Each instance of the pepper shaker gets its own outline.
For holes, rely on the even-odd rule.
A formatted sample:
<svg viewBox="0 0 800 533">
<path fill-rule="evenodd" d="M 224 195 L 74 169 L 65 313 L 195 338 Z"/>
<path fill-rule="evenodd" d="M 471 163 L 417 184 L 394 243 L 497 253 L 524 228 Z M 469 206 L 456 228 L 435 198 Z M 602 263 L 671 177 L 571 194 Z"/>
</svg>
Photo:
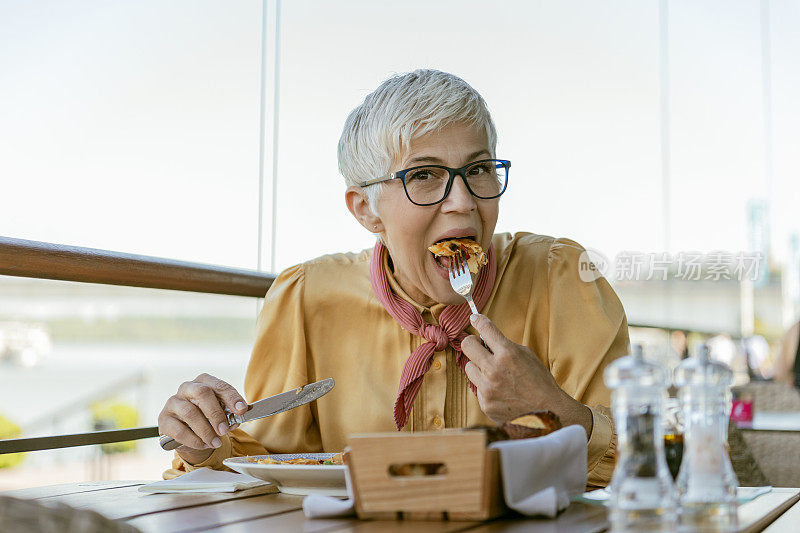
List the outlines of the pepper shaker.
<svg viewBox="0 0 800 533">
<path fill-rule="evenodd" d="M 663 410 L 669 379 L 669 371 L 661 365 L 645 360 L 641 345 L 633 345 L 632 354 L 613 361 L 604 372 L 605 383 L 612 391 L 612 409 L 617 432 L 617 463 L 609 487 L 612 531 L 674 531 L 677 524 L 676 497 L 673 481 L 666 462 L 664 447 Z"/>
</svg>

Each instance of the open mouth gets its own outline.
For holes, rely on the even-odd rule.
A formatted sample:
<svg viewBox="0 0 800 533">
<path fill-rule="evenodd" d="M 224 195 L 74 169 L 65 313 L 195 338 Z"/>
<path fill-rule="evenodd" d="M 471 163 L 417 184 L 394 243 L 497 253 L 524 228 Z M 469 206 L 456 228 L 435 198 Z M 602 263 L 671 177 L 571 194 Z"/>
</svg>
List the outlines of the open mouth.
<svg viewBox="0 0 800 533">
<path fill-rule="evenodd" d="M 468 240 L 477 243 L 475 236 L 467 236 L 457 238 L 451 237 L 441 239 L 433 243 L 428 249 L 434 260 L 441 268 L 448 269 L 451 263 L 451 257 L 460 251 L 464 255 L 465 259 L 470 259 L 470 252 L 456 242 L 447 242 L 450 241 Z M 443 243 L 449 243 L 443 246 Z M 432 247 L 436 253 L 432 251 Z"/>
</svg>

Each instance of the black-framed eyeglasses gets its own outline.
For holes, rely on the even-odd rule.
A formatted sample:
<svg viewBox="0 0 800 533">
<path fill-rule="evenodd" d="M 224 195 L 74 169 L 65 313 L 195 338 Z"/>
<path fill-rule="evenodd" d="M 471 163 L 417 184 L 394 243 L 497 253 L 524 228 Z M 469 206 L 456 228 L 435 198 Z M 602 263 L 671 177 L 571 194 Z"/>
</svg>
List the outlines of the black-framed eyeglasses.
<svg viewBox="0 0 800 533">
<path fill-rule="evenodd" d="M 414 167 L 395 172 L 379 178 L 360 183 L 359 186 L 364 187 L 396 179 L 401 179 L 408 199 L 416 205 L 423 206 L 434 205 L 443 201 L 449 194 L 456 176 L 460 176 L 471 194 L 479 199 L 492 199 L 497 198 L 505 192 L 508 182 L 508 175 L 511 164 L 509 160 L 488 159 L 472 162 L 460 168 L 453 168 L 437 165 L 427 165 Z"/>
</svg>

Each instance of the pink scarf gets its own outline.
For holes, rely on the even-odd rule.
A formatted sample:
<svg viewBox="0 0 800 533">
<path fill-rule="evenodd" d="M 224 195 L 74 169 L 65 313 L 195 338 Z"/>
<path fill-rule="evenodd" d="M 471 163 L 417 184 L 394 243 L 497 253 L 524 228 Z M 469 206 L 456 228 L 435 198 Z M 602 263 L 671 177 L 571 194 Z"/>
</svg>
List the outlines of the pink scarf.
<svg viewBox="0 0 800 533">
<path fill-rule="evenodd" d="M 467 303 L 447 306 L 440 314 L 439 319 L 440 326 L 427 324 L 414 306 L 393 292 L 389 284 L 384 267 L 384 257 L 387 248 L 379 240 L 374 248 L 370 266 L 370 280 L 374 293 L 389 314 L 405 329 L 416 335 L 423 337 L 427 342 L 418 347 L 407 359 L 402 372 L 398 390 L 398 395 L 394 408 L 394 420 L 399 431 L 407 424 L 410 410 L 421 386 L 424 374 L 430 369 L 434 352 L 443 350 L 449 345 L 455 350 L 457 363 L 463 372 L 466 364 L 469 360 L 461 351 L 461 341 L 468 335 L 464 330 L 468 325 L 471 312 Z M 482 310 L 490 295 L 495 281 L 497 267 L 493 245 L 490 245 L 487 255 L 488 264 L 481 269 L 472 296 L 478 309 Z M 468 386 L 476 393 L 476 386 L 467 378 Z"/>
</svg>

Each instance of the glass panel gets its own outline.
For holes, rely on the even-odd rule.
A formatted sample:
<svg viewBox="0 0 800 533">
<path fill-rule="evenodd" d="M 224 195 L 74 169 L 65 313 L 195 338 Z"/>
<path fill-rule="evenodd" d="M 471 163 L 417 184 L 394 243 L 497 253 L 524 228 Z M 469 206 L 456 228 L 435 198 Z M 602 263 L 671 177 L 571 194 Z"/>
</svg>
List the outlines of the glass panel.
<svg viewBox="0 0 800 533">
<path fill-rule="evenodd" d="M 800 33 L 796 32 L 800 24 L 800 4 L 789 0 L 770 0 L 770 13 L 772 73 L 772 134 L 773 164 L 772 205 L 773 236 L 772 243 L 777 261 L 781 267 L 786 298 L 782 313 L 783 325 L 787 327 L 800 316 L 800 219 L 797 215 L 800 196 L 800 152 L 797 148 L 800 144 L 800 101 L 796 96 L 800 90 L 800 71 L 797 67 L 797 59 L 800 55 Z"/>
<path fill-rule="evenodd" d="M 75 1 L 49 3 L 45 10 L 38 3 L 6 2 L 0 8 L 0 48 L 11 53 L 0 54 L 0 174 L 4 190 L 0 203 L 0 226 L 3 235 L 219 264 L 255 268 L 257 257 L 259 114 L 261 2 L 253 0 L 225 4 L 208 0 L 146 1 L 131 3 Z"/>
<path fill-rule="evenodd" d="M 242 392 L 245 369 L 253 344 L 257 302 L 252 298 L 0 277 L 0 417 L 24 430 L 24 437 L 80 432 L 117 427 L 158 425 L 157 417 L 167 398 L 175 393 L 179 384 L 205 372 L 228 381 Z M 139 442 L 134 453 L 102 454 L 99 447 L 28 453 L 16 468 L 0 468 L 0 490 L 96 478 L 157 479 L 169 463 L 169 454 L 161 451 L 155 438 Z"/>
<path fill-rule="evenodd" d="M 227 4 L 206 0 L 182 0 L 166 3 L 149 0 L 133 3 L 90 1 L 43 3 L 7 2 L 0 4 L 0 49 L 9 52 L 0 55 L 0 233 L 7 236 L 248 268 L 257 265 L 261 1 L 251 0 Z M 241 387 L 252 344 L 258 303 L 256 299 L 0 277 L 0 438 L 12 437 L 19 426 L 25 437 L 108 428 L 112 425 L 156 425 L 160 408 L 181 383 L 206 371 Z M 138 442 L 135 453 L 102 453 L 98 446 L 28 454 L 12 469 L 0 455 L 0 490 L 89 479 L 158 479 L 171 460 L 154 439 Z M 114 446 L 108 452 L 127 451 Z"/>
<path fill-rule="evenodd" d="M 763 196 L 765 192 L 759 2 L 733 3 L 720 12 L 718 2 L 679 1 L 670 3 L 671 150 L 672 196 L 671 230 L 675 251 L 744 250 L 747 245 L 747 206 L 750 199 Z"/>
<path fill-rule="evenodd" d="M 486 2 L 407 2 L 401 11 L 390 3 L 324 3 L 302 0 L 285 3 L 283 9 L 277 263 L 282 268 L 324 253 L 361 249 L 372 245 L 373 239 L 349 214 L 343 200 L 343 180 L 337 171 L 336 146 L 347 114 L 388 75 L 430 65 L 460 75 L 484 95 L 497 123 L 499 142 L 497 156 L 513 160 L 511 183 L 503 199 L 498 231 L 526 231 L 569 236 L 608 253 L 622 249 L 645 248 L 660 239 L 660 178 L 658 113 L 657 4 L 631 1 L 613 5 L 584 1 L 551 3 L 505 2 L 489 7 Z M 492 36 L 472 35 L 469 28 L 484 28 L 487 8 L 492 12 Z M 299 194 L 298 180 L 313 180 L 313 189 Z M 292 234 L 313 235 L 311 241 L 287 237 Z"/>
</svg>

